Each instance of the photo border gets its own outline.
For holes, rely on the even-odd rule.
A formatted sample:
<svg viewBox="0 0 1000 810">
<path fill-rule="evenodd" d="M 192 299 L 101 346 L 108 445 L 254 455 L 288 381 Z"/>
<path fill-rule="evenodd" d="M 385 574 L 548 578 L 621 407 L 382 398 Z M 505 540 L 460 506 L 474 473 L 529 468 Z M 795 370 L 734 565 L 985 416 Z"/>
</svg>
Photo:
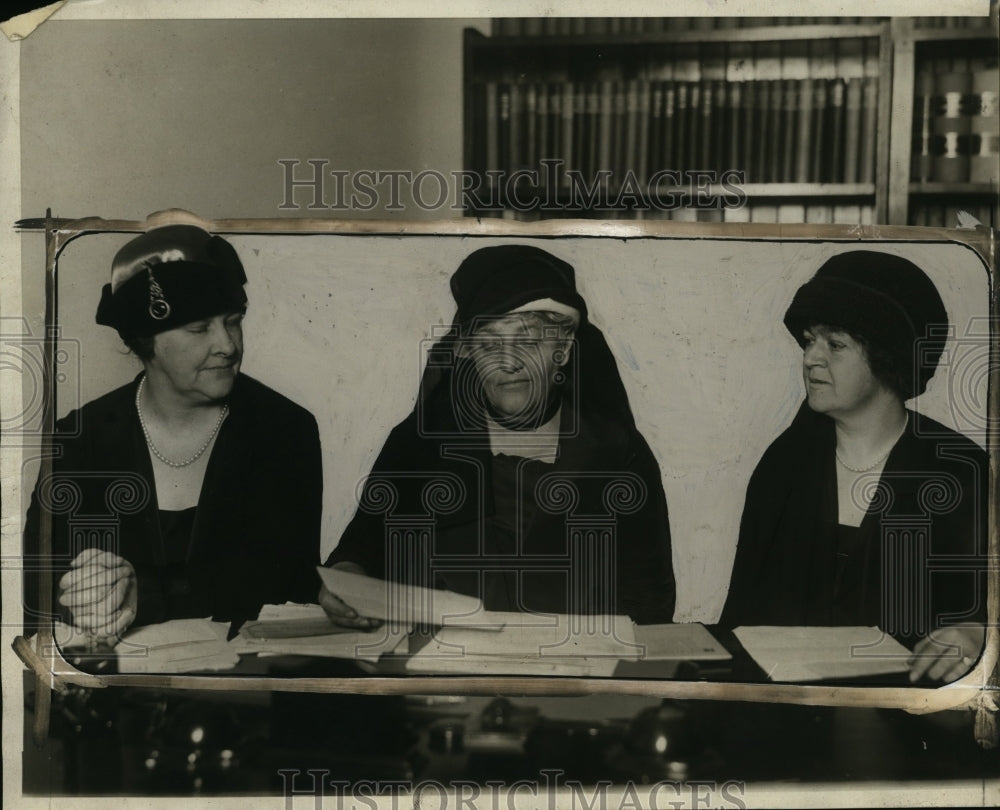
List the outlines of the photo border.
<svg viewBox="0 0 1000 810">
<path fill-rule="evenodd" d="M 926 227 L 654 222 L 606 222 L 563 220 L 521 223 L 499 220 L 456 219 L 433 222 L 317 219 L 201 219 L 187 212 L 171 209 L 140 220 L 107 220 L 99 218 L 22 220 L 16 224 L 21 233 L 41 232 L 46 237 L 43 439 L 42 476 L 53 461 L 44 446 L 51 443 L 55 422 L 55 359 L 58 318 L 57 286 L 59 254 L 75 238 L 94 233 L 135 233 L 168 224 L 198 224 L 213 233 L 231 235 L 313 235 L 476 238 L 481 237 L 771 241 L 840 241 L 855 247 L 869 242 L 954 243 L 975 251 L 988 274 L 990 325 L 986 448 L 989 455 L 988 570 L 988 614 L 986 643 L 976 666 L 960 680 L 937 688 L 782 684 L 537 676 L 380 676 L 321 678 L 207 675 L 87 674 L 71 666 L 56 649 L 49 626 L 35 635 L 35 644 L 19 635 L 12 645 L 19 658 L 35 674 L 39 693 L 33 736 L 44 740 L 48 730 L 50 690 L 65 691 L 68 684 L 96 688 L 121 686 L 216 691 L 283 691 L 378 695 L 427 694 L 466 695 L 573 696 L 611 694 L 681 699 L 722 700 L 848 707 L 896 708 L 919 714 L 962 708 L 976 709 L 976 740 L 985 746 L 995 745 L 995 725 L 988 716 L 997 710 L 997 691 L 1000 686 L 998 611 L 1000 604 L 1000 528 L 998 524 L 998 422 L 1000 415 L 1000 311 L 997 294 L 997 230 L 983 228 L 965 231 Z M 43 518 L 41 554 L 51 554 L 51 522 Z M 42 599 L 51 603 L 52 582 L 42 575 Z"/>
</svg>

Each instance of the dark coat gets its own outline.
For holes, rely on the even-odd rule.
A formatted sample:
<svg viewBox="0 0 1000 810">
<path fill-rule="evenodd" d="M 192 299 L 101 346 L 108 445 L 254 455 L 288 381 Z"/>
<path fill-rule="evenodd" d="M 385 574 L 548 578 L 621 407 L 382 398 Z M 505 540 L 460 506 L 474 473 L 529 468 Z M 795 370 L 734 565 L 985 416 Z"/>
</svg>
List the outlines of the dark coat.
<svg viewBox="0 0 1000 810">
<path fill-rule="evenodd" d="M 255 616 L 263 604 L 290 600 L 314 602 L 320 585 L 314 566 L 318 563 L 322 498 L 322 465 L 317 424 L 309 412 L 248 376 L 239 374 L 229 399 L 230 411 L 217 436 L 205 474 L 183 572 L 188 592 L 181 602 L 168 605 L 165 588 L 166 556 L 158 513 L 152 465 L 134 404 L 138 379 L 91 402 L 57 423 L 53 479 L 37 483 L 28 514 L 25 543 L 26 555 L 37 554 L 40 509 L 44 503 L 53 513 L 53 547 L 56 582 L 79 551 L 94 546 L 114 551 L 135 567 L 138 584 L 138 608 L 135 626 L 197 615 L 238 622 Z M 36 576 L 29 576 L 25 584 L 29 613 L 49 614 L 38 602 Z"/>
<path fill-rule="evenodd" d="M 416 409 L 389 436 L 362 491 L 358 510 L 326 564 L 347 561 L 358 563 L 372 576 L 453 590 L 483 598 L 486 609 L 591 614 L 627 614 L 639 622 L 671 622 L 675 599 L 667 507 L 658 464 L 635 426 L 615 364 L 598 330 L 589 324 L 576 336 L 582 372 L 570 374 L 564 387 L 558 457 L 554 464 L 492 455 L 485 425 L 456 410 L 454 379 L 468 379 L 467 370 L 440 374 L 441 364 L 427 372 Z M 438 360 L 450 352 L 447 339 L 434 349 Z"/>
<path fill-rule="evenodd" d="M 791 426 L 772 443 L 758 464 L 748 486 L 728 598 L 721 621 L 722 625 L 877 625 L 909 645 L 936 627 L 960 621 L 985 621 L 985 574 L 988 489 L 986 453 L 973 442 L 929 417 L 911 411 L 907 429 L 888 456 L 880 476 L 870 476 L 879 486 L 858 530 L 855 545 L 838 580 L 838 521 L 834 422 L 828 417 L 815 413 L 804 402 Z"/>
</svg>

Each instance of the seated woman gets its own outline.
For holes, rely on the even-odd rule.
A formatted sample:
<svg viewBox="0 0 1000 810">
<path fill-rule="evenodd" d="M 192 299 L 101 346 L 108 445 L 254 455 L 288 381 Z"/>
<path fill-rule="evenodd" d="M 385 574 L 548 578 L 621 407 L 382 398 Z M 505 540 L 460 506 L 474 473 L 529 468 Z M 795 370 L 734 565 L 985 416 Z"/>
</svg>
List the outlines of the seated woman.
<svg viewBox="0 0 1000 810">
<path fill-rule="evenodd" d="M 358 509 L 326 564 L 393 581 L 447 589 L 481 598 L 486 609 L 588 615 L 626 614 L 639 622 L 671 622 L 675 598 L 667 508 L 658 464 L 635 424 L 614 359 L 600 331 L 588 320 L 587 305 L 577 291 L 573 267 L 543 250 L 522 244 L 478 249 L 463 261 L 450 282 L 458 308 L 451 330 L 430 350 L 414 412 L 391 432 L 361 493 Z M 365 626 L 369 623 L 325 589 L 319 600 L 335 622 Z"/>
<path fill-rule="evenodd" d="M 97 311 L 97 322 L 115 328 L 144 368 L 132 382 L 92 401 L 56 424 L 54 475 L 37 483 L 28 515 L 25 544 L 29 554 L 38 552 L 40 512 L 52 513 L 56 595 L 62 617 L 93 638 L 117 638 L 130 626 L 181 618 L 208 617 L 237 623 L 256 616 L 262 604 L 312 600 L 316 594 L 322 487 L 320 446 L 316 422 L 309 412 L 239 371 L 244 353 L 242 323 L 247 303 L 244 268 L 230 243 L 193 225 L 168 225 L 136 237 L 117 253 Z M 50 606 L 39 604 L 32 576 L 27 580 L 29 621 L 40 622 L 52 617 Z"/>
<path fill-rule="evenodd" d="M 876 251 L 850 251 L 830 258 L 795 295 L 783 322 L 802 347 L 806 399 L 789 428 L 769 446 L 749 482 L 730 588 L 721 623 L 725 625 L 802 625 L 878 626 L 915 650 L 910 666 L 911 678 L 953 679 L 967 671 L 984 643 L 987 488 L 987 457 L 980 447 L 948 427 L 904 406 L 905 401 L 922 393 L 942 357 L 949 318 L 934 284 L 920 268 L 906 259 Z"/>
</svg>

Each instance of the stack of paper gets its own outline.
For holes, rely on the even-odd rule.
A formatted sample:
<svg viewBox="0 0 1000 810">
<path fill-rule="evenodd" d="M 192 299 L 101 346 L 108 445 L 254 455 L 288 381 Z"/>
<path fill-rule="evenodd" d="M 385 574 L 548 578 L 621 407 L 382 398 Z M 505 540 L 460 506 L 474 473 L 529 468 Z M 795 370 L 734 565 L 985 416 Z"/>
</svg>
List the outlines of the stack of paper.
<svg viewBox="0 0 1000 810">
<path fill-rule="evenodd" d="M 478 627 L 444 627 L 435 632 L 434 639 L 407 661 L 407 670 L 413 672 L 441 673 L 573 676 L 610 677 L 621 658 L 634 659 L 639 653 L 631 621 L 623 616 L 576 616 L 549 614 L 506 613 L 492 615 L 496 622 L 485 629 Z"/>
<path fill-rule="evenodd" d="M 264 605 L 256 621 L 245 624 L 237 637 L 230 642 L 230 649 L 239 654 L 257 654 L 262 656 L 285 655 L 299 655 L 343 658 L 376 662 L 383 653 L 391 652 L 404 645 L 412 627 L 408 625 L 386 624 L 369 632 L 333 625 L 319 605 L 301 605 L 288 603 L 284 605 Z"/>
<path fill-rule="evenodd" d="M 208 619 L 184 619 L 140 627 L 129 631 L 114 648 L 120 673 L 175 673 L 230 669 L 238 663 L 238 655 L 231 650 L 226 640 L 229 624 L 224 622 L 214 622 Z"/>
<path fill-rule="evenodd" d="M 771 680 L 794 682 L 867 677 L 908 672 L 908 650 L 877 627 L 800 627 L 759 626 L 735 628 L 734 633 L 745 649 Z"/>
<path fill-rule="evenodd" d="M 583 616 L 520 614 L 503 614 L 506 622 L 500 631 L 486 632 L 478 629 L 446 627 L 436 632 L 433 641 L 411 658 L 407 665 L 408 670 L 416 672 L 610 677 L 620 661 L 645 661 L 727 659 L 732 656 L 699 624 L 636 626 L 625 616 Z"/>
</svg>

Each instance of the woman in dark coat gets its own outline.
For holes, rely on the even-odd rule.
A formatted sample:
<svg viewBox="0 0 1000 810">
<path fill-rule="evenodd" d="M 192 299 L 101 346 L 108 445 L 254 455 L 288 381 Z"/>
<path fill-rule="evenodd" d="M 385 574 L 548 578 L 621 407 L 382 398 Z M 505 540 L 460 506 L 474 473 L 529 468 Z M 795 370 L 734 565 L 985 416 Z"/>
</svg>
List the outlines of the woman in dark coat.
<svg viewBox="0 0 1000 810">
<path fill-rule="evenodd" d="M 262 604 L 313 600 L 316 594 L 322 487 L 320 446 L 316 422 L 309 412 L 241 372 L 246 275 L 231 244 L 191 224 L 155 228 L 126 244 L 117 254 L 97 312 L 97 322 L 115 328 L 144 367 L 131 383 L 92 401 L 56 424 L 54 474 L 38 482 L 27 519 L 26 552 L 37 554 L 41 512 L 51 512 L 56 595 L 60 617 L 95 639 L 119 637 L 128 627 L 180 618 L 209 617 L 238 623 L 256 615 Z M 33 574 L 26 582 L 29 625 L 52 618 L 51 607 L 39 604 Z"/>
<path fill-rule="evenodd" d="M 481 598 L 487 609 L 595 615 L 625 613 L 638 622 L 671 622 L 675 598 L 666 503 L 658 465 L 635 424 L 615 362 L 600 331 L 587 319 L 587 306 L 576 289 L 573 267 L 541 249 L 521 244 L 479 249 L 464 260 L 450 281 L 458 309 L 451 331 L 431 349 L 414 411 L 391 432 L 360 495 L 359 509 L 326 564 L 385 579 L 451 590 Z M 365 623 L 331 593 L 323 592 L 321 602 L 335 621 Z"/>
<path fill-rule="evenodd" d="M 923 271 L 907 259 L 875 251 L 852 251 L 832 257 L 795 295 L 783 322 L 802 347 L 806 398 L 792 424 L 766 451 L 749 482 L 730 588 L 721 623 L 725 625 L 815 625 L 878 626 L 914 650 L 911 678 L 953 679 L 969 669 L 984 639 L 987 484 L 987 454 L 969 439 L 904 405 L 906 400 L 923 392 L 942 355 L 949 319 L 937 290 Z"/>
</svg>

